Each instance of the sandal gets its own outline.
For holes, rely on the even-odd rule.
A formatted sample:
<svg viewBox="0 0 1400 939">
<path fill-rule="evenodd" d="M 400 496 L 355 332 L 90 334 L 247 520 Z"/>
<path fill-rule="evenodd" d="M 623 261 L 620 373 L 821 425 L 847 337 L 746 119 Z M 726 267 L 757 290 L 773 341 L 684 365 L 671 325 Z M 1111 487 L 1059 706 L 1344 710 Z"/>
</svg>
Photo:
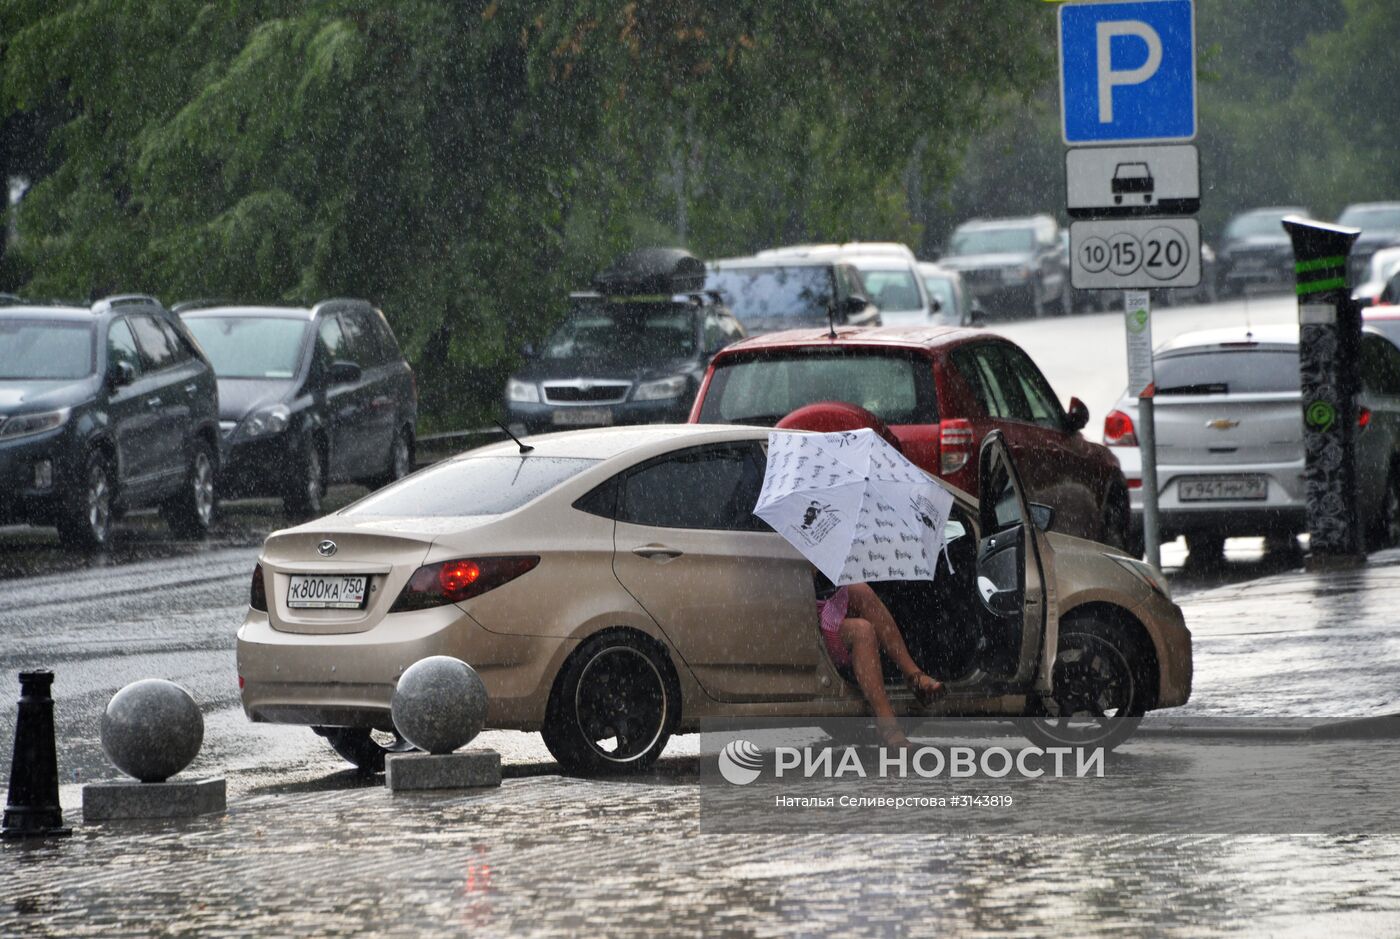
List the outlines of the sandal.
<svg viewBox="0 0 1400 939">
<path fill-rule="evenodd" d="M 917 672 L 906 680 L 909 687 L 919 705 L 926 707 L 947 693 L 947 688 L 942 682 L 935 679 L 923 672 Z"/>
</svg>

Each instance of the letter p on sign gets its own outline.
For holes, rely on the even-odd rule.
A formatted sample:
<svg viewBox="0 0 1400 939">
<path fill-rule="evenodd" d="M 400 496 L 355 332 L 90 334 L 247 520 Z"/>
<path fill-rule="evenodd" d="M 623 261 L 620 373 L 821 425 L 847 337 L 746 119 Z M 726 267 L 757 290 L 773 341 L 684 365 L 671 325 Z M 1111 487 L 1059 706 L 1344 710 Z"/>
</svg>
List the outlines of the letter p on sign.
<svg viewBox="0 0 1400 939">
<path fill-rule="evenodd" d="M 1059 26 L 1063 135 L 1067 144 L 1141 143 L 1191 140 L 1196 134 L 1196 111 L 1193 0 L 1133 0 L 1129 2 L 1074 2 L 1058 7 Z"/>
</svg>

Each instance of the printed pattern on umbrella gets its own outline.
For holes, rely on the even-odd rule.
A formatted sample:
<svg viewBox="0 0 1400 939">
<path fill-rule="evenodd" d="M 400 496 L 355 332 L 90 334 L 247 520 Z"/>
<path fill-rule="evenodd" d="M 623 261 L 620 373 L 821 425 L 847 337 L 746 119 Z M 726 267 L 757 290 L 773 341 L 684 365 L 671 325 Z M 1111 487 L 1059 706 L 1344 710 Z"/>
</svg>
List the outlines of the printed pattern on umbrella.
<svg viewBox="0 0 1400 939">
<path fill-rule="evenodd" d="M 785 537 L 836 585 L 870 581 L 934 579 L 937 559 L 944 546 L 944 527 L 953 502 L 952 494 L 869 429 L 822 434 L 775 431 L 770 433 L 767 472 L 754 512 Z"/>
</svg>

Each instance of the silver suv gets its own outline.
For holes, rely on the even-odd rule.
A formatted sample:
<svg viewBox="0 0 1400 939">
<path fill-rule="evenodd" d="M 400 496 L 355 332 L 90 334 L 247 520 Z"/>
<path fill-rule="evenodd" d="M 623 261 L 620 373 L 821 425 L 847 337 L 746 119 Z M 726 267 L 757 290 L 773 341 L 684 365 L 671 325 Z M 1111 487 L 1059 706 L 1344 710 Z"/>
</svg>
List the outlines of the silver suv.
<svg viewBox="0 0 1400 939">
<path fill-rule="evenodd" d="M 1060 314 L 1072 312 L 1073 300 L 1065 257 L 1061 250 L 1059 225 L 1048 214 L 1029 217 L 991 220 L 972 220 L 961 225 L 954 231 L 946 252 L 939 260 L 943 266 L 960 272 L 964 281 L 975 297 L 988 311 L 1041 317 L 1049 310 Z"/>
</svg>

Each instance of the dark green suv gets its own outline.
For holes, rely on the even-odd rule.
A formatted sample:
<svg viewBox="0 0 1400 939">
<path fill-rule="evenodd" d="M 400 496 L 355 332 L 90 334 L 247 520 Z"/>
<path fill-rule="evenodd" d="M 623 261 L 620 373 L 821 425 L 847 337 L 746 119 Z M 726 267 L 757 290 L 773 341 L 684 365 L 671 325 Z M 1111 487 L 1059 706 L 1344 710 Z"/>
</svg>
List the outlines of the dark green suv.
<svg viewBox="0 0 1400 939">
<path fill-rule="evenodd" d="M 85 307 L 31 304 L 7 298 L 0 306 L 0 523 L 54 524 L 64 544 L 94 550 L 108 543 L 113 520 L 132 509 L 158 506 L 174 531 L 182 537 L 203 537 L 213 520 L 219 452 L 218 401 L 213 369 L 187 331 L 156 299 L 143 296 L 114 296 Z"/>
</svg>

